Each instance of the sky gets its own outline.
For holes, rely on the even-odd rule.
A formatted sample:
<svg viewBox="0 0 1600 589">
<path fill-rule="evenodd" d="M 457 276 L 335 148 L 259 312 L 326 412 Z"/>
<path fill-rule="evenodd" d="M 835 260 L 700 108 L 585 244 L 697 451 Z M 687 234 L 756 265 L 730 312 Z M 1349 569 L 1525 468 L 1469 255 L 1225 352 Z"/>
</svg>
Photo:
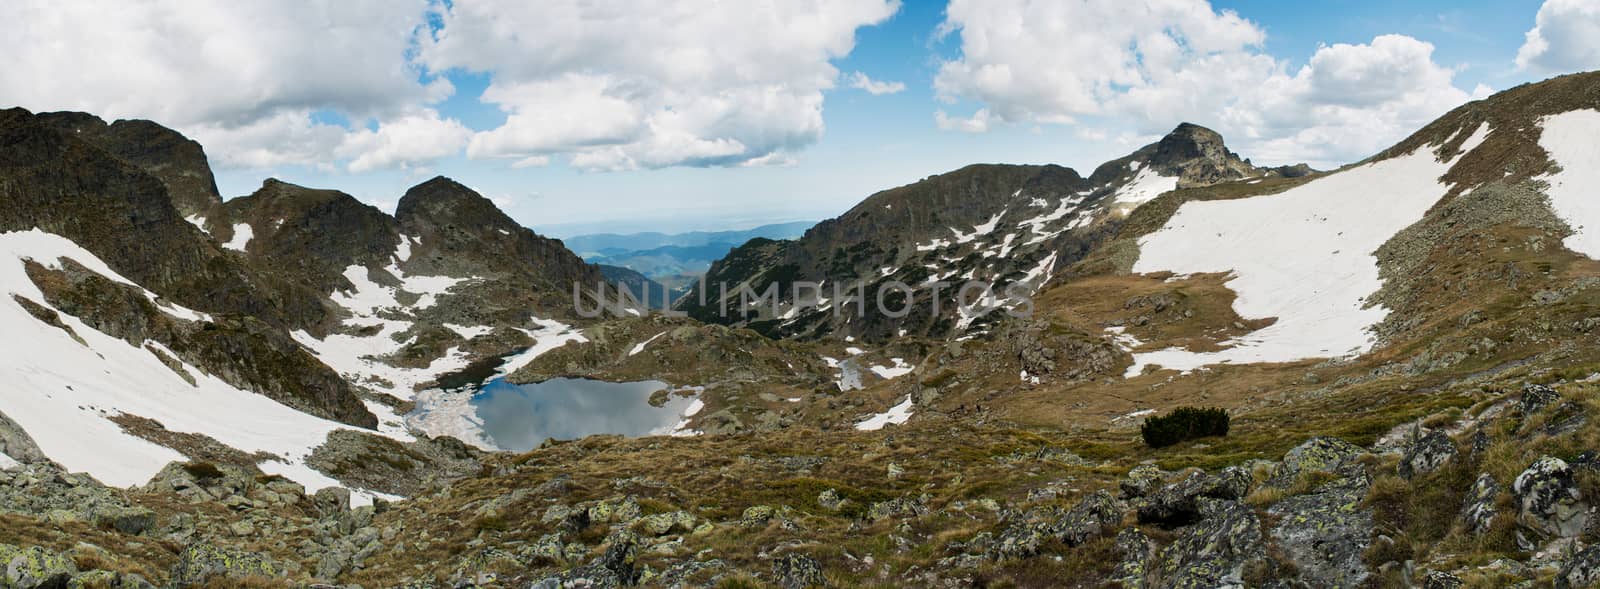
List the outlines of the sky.
<svg viewBox="0 0 1600 589">
<path fill-rule="evenodd" d="M 1519 84 L 1600 67 L 1600 0 L 1393 1 L 1145 0 L 286 0 L 274 3 L 209 0 L 13 0 L 0 4 L 0 21 L 12 23 L 0 44 L 9 64 L 0 70 L 0 104 L 39 111 L 82 110 L 110 119 L 147 118 L 176 129 L 204 144 L 225 198 L 250 194 L 267 178 L 344 191 L 390 212 L 406 189 L 438 174 L 452 177 L 491 198 L 521 223 L 557 237 L 596 232 L 717 230 L 836 216 L 872 193 L 974 163 L 1058 163 L 1084 172 L 1150 142 L 1185 120 L 1219 130 L 1234 151 L 1261 164 L 1307 163 L 1325 168 L 1361 160 L 1458 105 Z"/>
</svg>

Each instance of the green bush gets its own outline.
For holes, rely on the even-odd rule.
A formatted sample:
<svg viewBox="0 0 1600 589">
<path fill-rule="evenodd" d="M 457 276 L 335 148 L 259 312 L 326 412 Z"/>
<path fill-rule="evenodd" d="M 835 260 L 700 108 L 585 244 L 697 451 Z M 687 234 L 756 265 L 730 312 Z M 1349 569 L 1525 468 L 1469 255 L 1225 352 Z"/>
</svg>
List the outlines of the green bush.
<svg viewBox="0 0 1600 589">
<path fill-rule="evenodd" d="M 1140 429 L 1144 442 L 1151 447 L 1158 448 L 1169 446 L 1183 441 L 1212 436 L 1226 436 L 1229 430 L 1229 416 L 1225 410 L 1217 408 L 1180 407 L 1163 416 L 1147 418 Z"/>
</svg>

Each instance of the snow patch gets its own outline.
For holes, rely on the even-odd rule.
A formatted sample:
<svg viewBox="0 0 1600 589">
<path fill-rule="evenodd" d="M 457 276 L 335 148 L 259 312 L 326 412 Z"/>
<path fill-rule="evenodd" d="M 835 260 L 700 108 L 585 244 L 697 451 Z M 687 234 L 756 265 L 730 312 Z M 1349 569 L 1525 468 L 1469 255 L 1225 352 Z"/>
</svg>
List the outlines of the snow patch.
<svg viewBox="0 0 1600 589">
<path fill-rule="evenodd" d="M 1177 188 L 1178 176 L 1162 176 L 1149 167 L 1138 171 L 1132 180 L 1120 187 L 1113 193 L 1111 200 L 1123 209 L 1129 210 Z M 1138 170 L 1138 166 L 1134 166 L 1134 170 Z"/>
<path fill-rule="evenodd" d="M 890 424 L 900 425 L 906 422 L 912 415 L 912 397 L 908 394 L 902 402 L 892 407 L 886 412 L 875 414 L 867 419 L 857 423 L 854 428 L 861 431 L 877 431 Z"/>
<path fill-rule="evenodd" d="M 199 215 L 189 215 L 183 219 L 197 228 L 204 233 L 208 235 L 210 234 L 206 227 L 206 218 Z"/>
<path fill-rule="evenodd" d="M 238 251 L 246 251 L 247 245 L 253 237 L 253 229 L 249 224 L 233 224 L 233 235 L 229 242 L 223 244 L 223 248 Z"/>
<path fill-rule="evenodd" d="M 1600 199 L 1596 198 L 1596 187 L 1600 187 L 1600 140 L 1600 110 L 1578 110 L 1547 117 L 1540 122 L 1542 132 L 1539 143 L 1562 170 L 1541 178 L 1548 183 L 1547 193 L 1553 209 L 1573 229 L 1573 233 L 1562 241 L 1566 247 L 1593 259 L 1600 259 Z"/>
<path fill-rule="evenodd" d="M 640 343 L 635 345 L 628 353 L 627 355 L 631 357 L 644 351 L 649 344 L 667 333 L 665 331 L 655 335 Z"/>
<path fill-rule="evenodd" d="M 0 339 L 0 372 L 9 376 L 7 392 L 0 396 L 0 409 L 30 435 L 45 454 L 71 471 L 87 473 L 109 486 L 126 487 L 145 484 L 169 462 L 186 460 L 180 453 L 125 432 L 108 417 L 124 414 L 153 419 L 172 431 L 205 435 L 246 453 L 262 452 L 275 456 L 283 474 L 313 490 L 337 484 L 303 465 L 303 460 L 335 430 L 356 428 L 302 413 L 253 392 L 243 391 L 186 363 L 180 368 L 196 379 L 193 385 L 147 350 L 95 330 L 69 314 L 61 313 L 60 320 L 85 341 L 81 344 L 63 330 L 36 320 L 9 296 L 0 296 L 0 327 L 7 336 Z M 44 305 L 46 299 L 24 272 L 23 259 L 54 265 L 66 257 L 114 281 L 132 284 L 112 271 L 100 260 L 68 239 L 36 230 L 0 234 L 0 292 L 22 296 Z"/>
<path fill-rule="evenodd" d="M 1175 348 L 1137 354 L 1128 374 L 1137 375 L 1149 364 L 1186 371 L 1206 365 L 1228 363 L 1280 362 L 1363 353 L 1375 343 L 1369 328 L 1387 316 L 1387 308 L 1368 305 L 1365 298 L 1382 287 L 1374 251 L 1396 233 L 1415 222 L 1449 189 L 1439 179 L 1454 162 L 1439 162 L 1428 148 L 1410 154 L 1368 164 L 1312 181 L 1279 194 L 1232 200 L 1190 202 L 1183 204 L 1163 228 L 1140 239 L 1141 254 L 1132 271 L 1142 273 L 1169 271 L 1181 273 L 1231 272 L 1227 286 L 1238 294 L 1233 307 L 1242 318 L 1278 318 L 1274 324 L 1229 342 L 1228 349 L 1203 354 Z"/>
<path fill-rule="evenodd" d="M 881 378 L 887 380 L 891 380 L 910 373 L 915 368 L 899 357 L 891 359 L 892 364 L 888 365 L 872 365 L 868 369 Z"/>
<path fill-rule="evenodd" d="M 494 328 L 490 326 L 464 326 L 447 323 L 443 326 L 457 334 L 464 339 L 470 340 L 483 335 L 487 335 L 493 332 Z"/>
</svg>

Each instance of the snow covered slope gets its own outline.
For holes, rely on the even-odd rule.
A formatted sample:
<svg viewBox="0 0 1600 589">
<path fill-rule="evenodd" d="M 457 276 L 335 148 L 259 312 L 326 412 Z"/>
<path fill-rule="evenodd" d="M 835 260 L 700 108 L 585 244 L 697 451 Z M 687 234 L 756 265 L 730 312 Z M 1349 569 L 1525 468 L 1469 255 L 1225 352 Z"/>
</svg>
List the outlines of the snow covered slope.
<svg viewBox="0 0 1600 589">
<path fill-rule="evenodd" d="M 45 297 L 23 269 L 26 259 L 48 267 L 59 267 L 61 259 L 70 259 L 100 275 L 123 284 L 134 285 L 89 252 L 63 237 L 36 231 L 0 233 L 0 327 L 7 336 L 0 338 L 0 372 L 9 376 L 6 391 L 0 395 L 0 410 L 30 434 L 45 454 L 71 471 L 85 472 L 112 486 L 142 485 L 168 463 L 185 459 L 177 452 L 130 434 L 106 418 L 124 414 L 157 420 L 170 431 L 202 434 L 246 453 L 264 452 L 277 457 L 260 465 L 265 472 L 281 474 L 316 490 L 337 483 L 303 465 L 312 449 L 324 442 L 329 432 L 350 427 L 299 412 L 268 398 L 233 386 L 193 366 L 178 363 L 192 384 L 153 352 L 99 332 L 66 313 L 57 314 L 66 330 L 37 319 L 16 297 L 48 309 Z M 163 304 L 163 311 L 185 321 L 206 321 L 205 315 Z"/>
<path fill-rule="evenodd" d="M 1462 129 L 1444 142 L 1419 147 L 1407 154 L 1378 160 L 1316 179 L 1278 194 L 1228 200 L 1185 202 L 1162 228 L 1139 239 L 1140 255 L 1133 272 L 1230 273 L 1227 286 L 1238 294 L 1233 309 L 1246 319 L 1277 318 L 1271 325 L 1230 341 L 1220 351 L 1192 352 L 1178 347 L 1136 354 L 1126 376 L 1137 376 L 1149 365 L 1188 371 L 1205 365 L 1292 361 L 1311 358 L 1343 357 L 1367 352 L 1377 341 L 1371 330 L 1390 311 L 1367 300 L 1383 286 L 1375 252 L 1403 229 L 1421 220 L 1430 208 L 1454 188 L 1441 178 L 1488 139 L 1493 131 L 1488 122 Z M 1454 156 L 1441 161 L 1439 148 L 1460 141 Z"/>
<path fill-rule="evenodd" d="M 1568 248 L 1595 259 L 1600 259 L 1600 197 L 1600 139 L 1600 110 L 1578 110 L 1547 117 L 1539 123 L 1542 131 L 1539 143 L 1562 170 L 1543 178 L 1548 184 L 1547 194 L 1556 213 L 1566 220 L 1575 232 L 1563 241 Z"/>
</svg>

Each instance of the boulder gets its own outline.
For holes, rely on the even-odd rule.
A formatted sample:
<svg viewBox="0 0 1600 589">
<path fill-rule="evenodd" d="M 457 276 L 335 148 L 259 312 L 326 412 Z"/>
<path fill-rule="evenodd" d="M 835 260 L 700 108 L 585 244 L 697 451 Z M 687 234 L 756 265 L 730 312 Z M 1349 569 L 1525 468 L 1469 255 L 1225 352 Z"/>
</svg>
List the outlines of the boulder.
<svg viewBox="0 0 1600 589">
<path fill-rule="evenodd" d="M 1136 527 L 1130 527 L 1119 531 L 1116 537 L 1116 547 L 1121 556 L 1114 573 L 1114 580 L 1127 587 L 1144 587 L 1153 548 L 1153 544 L 1150 538 Z"/>
<path fill-rule="evenodd" d="M 1207 589 L 1244 586 L 1243 573 L 1247 565 L 1265 560 L 1265 542 L 1261 532 L 1261 522 L 1253 510 L 1240 502 L 1203 498 L 1198 501 L 1201 514 L 1199 522 L 1180 529 L 1172 543 L 1162 550 L 1155 568 L 1162 582 L 1159 586 L 1174 589 Z"/>
<path fill-rule="evenodd" d="M 1106 529 L 1120 524 L 1127 507 L 1122 502 L 1105 490 L 1098 490 L 1086 496 L 1057 522 L 1052 531 L 1056 537 L 1070 546 L 1079 545 L 1103 533 Z"/>
<path fill-rule="evenodd" d="M 1573 589 L 1600 586 L 1600 545 L 1591 545 L 1568 559 L 1561 567 L 1554 580 L 1554 588 L 1559 589 Z"/>
<path fill-rule="evenodd" d="M 223 548 L 203 543 L 196 543 L 185 547 L 171 573 L 171 586 L 175 589 L 209 586 L 225 586 L 242 579 L 262 577 L 276 577 L 280 575 L 280 569 L 264 556 L 228 548 Z"/>
<path fill-rule="evenodd" d="M 1333 472 L 1365 451 L 1360 447 L 1336 438 L 1326 437 L 1315 437 L 1290 450 L 1274 470 L 1266 485 L 1278 488 L 1286 488 L 1293 485 L 1302 473 L 1316 471 Z"/>
<path fill-rule="evenodd" d="M 1361 557 L 1373 541 L 1374 523 L 1372 512 L 1362 507 L 1368 486 L 1367 476 L 1357 474 L 1332 481 L 1310 493 L 1289 497 L 1272 506 L 1268 511 L 1278 519 L 1270 531 L 1272 538 L 1294 564 L 1303 579 L 1314 580 L 1322 587 L 1357 587 L 1368 577 L 1368 571 Z"/>
<path fill-rule="evenodd" d="M 1563 397 L 1551 387 L 1544 385 L 1528 383 L 1523 386 L 1517 406 L 1521 414 L 1525 416 L 1533 414 L 1546 407 L 1553 405 Z"/>
<path fill-rule="evenodd" d="M 1453 574 L 1444 572 L 1435 571 L 1429 573 L 1423 578 L 1422 589 L 1461 589 L 1464 585 L 1463 581 L 1457 576 Z"/>
<path fill-rule="evenodd" d="M 351 497 L 348 489 L 337 487 L 330 487 L 317 490 L 313 497 L 314 504 L 319 512 L 326 516 L 332 516 L 349 510 L 351 505 Z"/>
<path fill-rule="evenodd" d="M 1119 483 L 1119 488 L 1124 499 L 1130 499 L 1144 497 L 1158 489 L 1162 484 L 1166 474 L 1155 465 L 1141 465 L 1130 470 L 1126 478 Z"/>
<path fill-rule="evenodd" d="M 1567 463 L 1557 458 L 1546 456 L 1536 461 L 1518 476 L 1513 485 L 1512 490 L 1518 508 L 1517 521 L 1524 528 L 1545 537 L 1566 538 L 1575 537 L 1585 529 L 1589 519 L 1589 509 L 1576 484 L 1572 470 Z"/>
<path fill-rule="evenodd" d="M 36 546 L 24 549 L 0 543 L 0 572 L 2 572 L 0 587 L 23 589 L 50 589 L 65 588 L 68 582 L 78 571 L 75 562 L 66 556 L 48 551 Z"/>
<path fill-rule="evenodd" d="M 96 525 L 113 528 L 122 533 L 132 535 L 139 535 L 152 528 L 155 522 L 155 513 L 150 509 L 139 507 L 106 506 L 95 510 L 92 518 Z"/>
<path fill-rule="evenodd" d="M 1498 512 L 1497 498 L 1502 490 L 1501 486 L 1489 473 L 1482 473 L 1476 480 L 1467 493 L 1460 516 L 1468 531 L 1474 534 L 1480 534 L 1488 530 Z"/>
<path fill-rule="evenodd" d="M 1141 522 L 1182 525 L 1199 517 L 1198 500 L 1202 498 L 1229 500 L 1241 500 L 1248 494 L 1254 478 L 1243 467 L 1229 467 L 1215 473 L 1196 473 L 1181 481 L 1165 487 L 1149 497 L 1147 503 L 1138 509 L 1138 517 Z"/>
<path fill-rule="evenodd" d="M 790 553 L 775 557 L 772 562 L 772 571 L 774 579 L 777 585 L 786 589 L 809 589 L 827 586 L 820 564 L 814 558 L 805 555 Z"/>
<path fill-rule="evenodd" d="M 1453 440 L 1441 430 L 1434 430 L 1411 443 L 1406 450 L 1398 467 L 1398 474 L 1402 477 L 1408 479 L 1437 470 L 1456 456 L 1458 451 Z"/>
</svg>

